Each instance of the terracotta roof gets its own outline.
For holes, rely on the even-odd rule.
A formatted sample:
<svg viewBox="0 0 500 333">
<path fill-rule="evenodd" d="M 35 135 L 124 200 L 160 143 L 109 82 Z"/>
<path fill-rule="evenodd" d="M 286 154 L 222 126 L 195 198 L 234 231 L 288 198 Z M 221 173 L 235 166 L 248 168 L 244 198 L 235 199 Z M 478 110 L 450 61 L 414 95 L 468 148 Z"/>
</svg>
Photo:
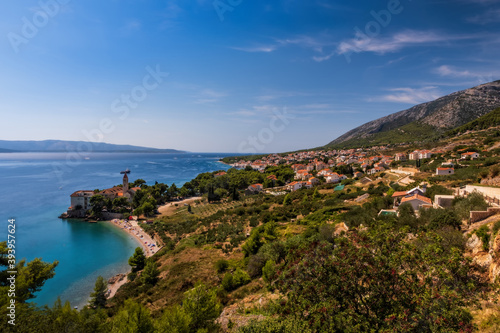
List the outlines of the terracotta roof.
<svg viewBox="0 0 500 333">
<path fill-rule="evenodd" d="M 405 191 L 397 191 L 399 192 L 394 192 L 394 195 L 393 193 L 392 197 L 396 197 L 405 196 L 407 195 L 407 192 Z"/>
<path fill-rule="evenodd" d="M 403 198 L 401 201 L 401 203 L 402 203 L 413 200 L 419 200 L 424 202 L 428 204 L 432 204 L 432 200 L 431 199 L 424 196 L 418 195 L 420 194 L 415 194 L 415 195 Z"/>
<path fill-rule="evenodd" d="M 437 168 L 437 170 L 445 171 L 446 170 L 455 170 L 452 168 Z"/>
<path fill-rule="evenodd" d="M 70 197 L 80 197 L 85 195 L 83 194 L 89 194 L 93 195 L 94 193 L 95 192 L 88 190 L 90 191 L 84 190 L 79 190 L 81 191 L 77 191 L 70 195 Z"/>
</svg>

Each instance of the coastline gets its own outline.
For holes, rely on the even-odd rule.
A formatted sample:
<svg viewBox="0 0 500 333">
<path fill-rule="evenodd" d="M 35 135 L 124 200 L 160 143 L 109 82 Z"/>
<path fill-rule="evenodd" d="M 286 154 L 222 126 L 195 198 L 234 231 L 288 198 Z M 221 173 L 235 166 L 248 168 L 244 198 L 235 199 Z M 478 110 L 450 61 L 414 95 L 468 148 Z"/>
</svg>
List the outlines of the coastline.
<svg viewBox="0 0 500 333">
<path fill-rule="evenodd" d="M 156 244 L 156 242 L 146 233 L 139 226 L 137 221 L 133 220 L 132 221 L 122 220 L 115 219 L 111 221 L 104 221 L 124 231 L 136 241 L 142 248 L 147 259 L 155 253 L 160 249 Z M 108 279 L 108 289 L 106 295 L 108 299 L 113 297 L 121 286 L 128 282 L 127 274 L 131 272 L 130 268 L 127 272 L 120 273 L 113 276 Z M 150 247 L 149 244 L 155 244 L 155 247 Z"/>
</svg>

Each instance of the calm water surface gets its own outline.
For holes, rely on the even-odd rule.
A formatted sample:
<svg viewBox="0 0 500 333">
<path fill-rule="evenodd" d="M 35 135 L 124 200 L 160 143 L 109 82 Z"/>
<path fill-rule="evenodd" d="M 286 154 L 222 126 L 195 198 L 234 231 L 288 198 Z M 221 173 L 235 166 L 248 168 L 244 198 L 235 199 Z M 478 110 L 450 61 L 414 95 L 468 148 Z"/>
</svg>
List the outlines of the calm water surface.
<svg viewBox="0 0 500 333">
<path fill-rule="evenodd" d="M 9 218 L 16 218 L 16 233 L 17 259 L 25 258 L 29 261 L 37 257 L 49 262 L 59 260 L 55 277 L 47 282 L 34 300 L 39 305 L 52 305 L 59 295 L 63 301 L 69 300 L 72 305 L 80 307 L 86 303 L 98 275 L 102 275 L 106 278 L 128 270 L 127 260 L 139 244 L 123 231 L 105 222 L 91 224 L 75 220 L 63 220 L 56 218 L 70 206 L 69 195 L 77 190 L 88 190 L 108 188 L 122 183 L 122 176 L 119 172 L 128 168 L 131 170 L 130 181 L 141 178 L 151 185 L 156 181 L 180 186 L 203 172 L 229 169 L 217 160 L 228 154 L 160 154 L 96 153 L 88 154 L 86 159 L 73 160 L 67 153 L 14 153 L 0 155 L 0 171 L 2 182 L 2 191 L 0 191 L 0 240 L 7 239 L 7 222 Z"/>
</svg>

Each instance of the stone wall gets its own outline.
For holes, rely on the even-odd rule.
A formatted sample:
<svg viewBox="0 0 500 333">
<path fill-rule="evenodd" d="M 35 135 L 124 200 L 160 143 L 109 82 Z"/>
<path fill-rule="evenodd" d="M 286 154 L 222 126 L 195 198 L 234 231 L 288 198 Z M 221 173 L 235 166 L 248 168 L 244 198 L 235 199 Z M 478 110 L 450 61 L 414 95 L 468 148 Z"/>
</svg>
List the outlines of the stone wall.
<svg viewBox="0 0 500 333">
<path fill-rule="evenodd" d="M 475 223 L 479 221 L 483 220 L 487 218 L 500 213 L 500 208 L 491 208 L 491 207 L 486 210 L 488 211 L 471 211 L 470 214 L 470 223 Z"/>
</svg>

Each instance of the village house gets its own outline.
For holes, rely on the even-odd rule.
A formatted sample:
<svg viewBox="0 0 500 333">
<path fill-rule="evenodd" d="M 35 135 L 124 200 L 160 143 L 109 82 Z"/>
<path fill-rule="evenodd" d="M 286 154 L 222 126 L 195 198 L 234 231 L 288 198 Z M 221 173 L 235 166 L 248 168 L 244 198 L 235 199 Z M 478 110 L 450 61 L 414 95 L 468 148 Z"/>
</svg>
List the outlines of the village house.
<svg viewBox="0 0 500 333">
<path fill-rule="evenodd" d="M 304 180 L 308 179 L 313 176 L 306 170 L 299 170 L 294 177 L 295 180 Z"/>
<path fill-rule="evenodd" d="M 367 174 L 372 175 L 376 173 L 381 172 L 385 170 L 383 167 L 375 167 L 367 171 Z"/>
<path fill-rule="evenodd" d="M 453 175 L 454 173 L 454 168 L 438 167 L 436 170 L 436 175 Z"/>
<path fill-rule="evenodd" d="M 471 159 L 475 159 L 479 158 L 480 155 L 476 152 L 469 152 L 461 154 L 461 159 L 465 159 L 469 158 Z"/>
<path fill-rule="evenodd" d="M 409 160 L 418 160 L 419 158 L 420 152 L 416 150 L 416 151 L 413 152 L 409 154 Z"/>
<path fill-rule="evenodd" d="M 94 194 L 94 191 L 79 190 L 70 195 L 71 201 L 71 205 L 68 210 L 72 210 L 74 209 L 76 210 L 81 209 L 88 210 L 91 208 L 90 199 Z"/>
<path fill-rule="evenodd" d="M 336 183 L 340 181 L 340 175 L 337 173 L 330 173 L 325 176 L 325 179 L 327 183 Z"/>
<path fill-rule="evenodd" d="M 433 157 L 432 156 L 432 152 L 427 150 L 423 150 L 425 151 L 420 151 L 419 154 L 419 159 L 424 159 Z"/>
<path fill-rule="evenodd" d="M 220 171 L 222 172 L 218 172 L 218 173 L 214 175 L 214 177 L 218 177 L 223 176 L 227 174 L 225 171 Z"/>
<path fill-rule="evenodd" d="M 313 177 L 309 178 L 308 182 L 309 182 L 314 186 L 319 185 L 320 183 L 319 179 L 315 178 L 316 177 Z"/>
<path fill-rule="evenodd" d="M 415 195 L 407 196 L 401 199 L 401 203 L 400 208 L 402 204 L 407 203 L 411 205 L 414 211 L 418 211 L 420 208 L 431 207 L 432 207 L 432 201 L 431 199 L 426 197 L 419 194 L 413 194 Z"/>
<path fill-rule="evenodd" d="M 402 153 L 399 153 L 394 156 L 395 161 L 406 161 L 406 155 Z"/>
<path fill-rule="evenodd" d="M 317 173 L 318 176 L 326 176 L 331 173 L 333 172 L 329 169 L 326 168 L 322 170 Z"/>
<path fill-rule="evenodd" d="M 261 184 L 253 184 L 249 186 L 245 192 L 246 195 L 251 195 L 259 193 L 263 190 L 263 185 Z"/>
<path fill-rule="evenodd" d="M 358 171 L 359 172 L 354 172 L 353 177 L 356 178 L 361 178 L 363 175 L 363 173 Z"/>
</svg>

